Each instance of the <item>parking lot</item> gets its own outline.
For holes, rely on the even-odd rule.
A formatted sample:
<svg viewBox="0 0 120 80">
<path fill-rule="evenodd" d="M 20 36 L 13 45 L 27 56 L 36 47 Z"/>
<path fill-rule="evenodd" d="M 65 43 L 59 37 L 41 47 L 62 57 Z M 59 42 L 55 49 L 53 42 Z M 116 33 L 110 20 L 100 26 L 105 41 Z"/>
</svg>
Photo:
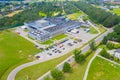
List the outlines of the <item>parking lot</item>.
<svg viewBox="0 0 120 80">
<path fill-rule="evenodd" d="M 63 55 L 75 49 L 76 48 L 80 47 L 80 45 L 81 47 L 83 43 L 81 42 L 79 42 L 69 39 L 68 40 L 62 43 L 57 45 L 45 50 L 45 51 L 40 53 L 34 56 L 37 56 L 35 57 L 39 56 L 40 58 L 41 59 L 45 58 L 54 57 L 58 56 Z"/>
<path fill-rule="evenodd" d="M 78 39 L 82 40 L 84 44 L 85 43 L 86 43 L 99 34 L 91 34 L 83 29 L 84 28 L 80 28 L 76 30 L 80 31 L 77 33 L 67 32 L 68 34 L 69 35 Z"/>
</svg>

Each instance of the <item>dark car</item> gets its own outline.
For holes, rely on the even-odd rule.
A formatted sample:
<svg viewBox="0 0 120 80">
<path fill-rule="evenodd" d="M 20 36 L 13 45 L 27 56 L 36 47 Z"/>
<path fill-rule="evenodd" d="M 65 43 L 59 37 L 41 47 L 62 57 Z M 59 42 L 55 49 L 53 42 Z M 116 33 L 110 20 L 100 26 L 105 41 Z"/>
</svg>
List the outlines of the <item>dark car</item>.
<svg viewBox="0 0 120 80">
<path fill-rule="evenodd" d="M 73 41 L 73 43 L 78 43 L 75 41 Z"/>
<path fill-rule="evenodd" d="M 68 46 L 73 46 L 73 44 L 69 43 L 68 42 Z"/>
</svg>

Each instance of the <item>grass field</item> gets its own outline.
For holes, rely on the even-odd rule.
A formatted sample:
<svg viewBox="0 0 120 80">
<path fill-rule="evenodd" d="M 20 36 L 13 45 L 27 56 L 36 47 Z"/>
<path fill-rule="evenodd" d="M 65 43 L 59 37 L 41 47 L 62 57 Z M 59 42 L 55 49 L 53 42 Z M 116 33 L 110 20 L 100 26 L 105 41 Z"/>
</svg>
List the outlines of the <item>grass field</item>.
<svg viewBox="0 0 120 80">
<path fill-rule="evenodd" d="M 46 41 L 41 43 L 42 44 L 50 44 L 54 42 L 54 40 L 60 40 L 68 36 L 65 34 L 61 34 L 59 35 L 54 37 Z"/>
<path fill-rule="evenodd" d="M 73 20 L 77 20 L 78 18 L 82 13 L 80 12 L 76 13 L 74 13 L 67 16 L 68 18 Z"/>
<path fill-rule="evenodd" d="M 79 12 L 67 15 L 68 19 L 75 20 L 77 20 L 80 16 L 84 16 L 84 18 L 88 18 L 86 14 L 81 11 L 79 11 Z"/>
<path fill-rule="evenodd" d="M 95 54 L 90 54 L 86 59 L 86 60 L 83 64 L 79 64 L 73 63 L 72 66 L 72 72 L 70 73 L 65 74 L 65 80 L 83 80 L 84 75 L 87 65 L 89 61 L 93 56 Z"/>
<path fill-rule="evenodd" d="M 98 32 L 94 27 L 90 27 L 90 33 L 93 34 L 98 34 Z"/>
<path fill-rule="evenodd" d="M 37 78 L 41 76 L 48 71 L 53 69 L 60 63 L 67 58 L 72 55 L 72 52 L 63 56 L 49 61 L 34 65 L 30 67 L 28 67 L 24 69 L 17 73 L 19 74 L 16 75 L 16 79 L 14 80 L 26 80 L 27 76 L 32 80 L 36 80 Z"/>
<path fill-rule="evenodd" d="M 98 26 L 99 31 L 102 33 L 106 31 L 107 31 L 103 26 L 99 24 L 100 25 L 95 25 Z"/>
<path fill-rule="evenodd" d="M 107 61 L 98 57 L 97 56 L 91 65 L 89 73 L 87 80 L 120 80 L 120 66 L 118 66 Z"/>
<path fill-rule="evenodd" d="M 23 63 L 27 61 L 28 60 L 29 62 L 28 57 L 29 55 L 33 55 L 39 52 L 39 50 L 35 48 L 33 44 L 21 37 L 14 33 L 7 30 L 7 31 L 0 32 L 0 77 L 3 76 L 6 71 L 13 66 L 20 63 L 23 64 L 20 62 L 24 62 Z M 3 80 L 7 80 L 5 79 L 0 79 Z"/>
<path fill-rule="evenodd" d="M 118 15 L 120 15 L 120 8 L 115 8 L 111 11 Z"/>
</svg>

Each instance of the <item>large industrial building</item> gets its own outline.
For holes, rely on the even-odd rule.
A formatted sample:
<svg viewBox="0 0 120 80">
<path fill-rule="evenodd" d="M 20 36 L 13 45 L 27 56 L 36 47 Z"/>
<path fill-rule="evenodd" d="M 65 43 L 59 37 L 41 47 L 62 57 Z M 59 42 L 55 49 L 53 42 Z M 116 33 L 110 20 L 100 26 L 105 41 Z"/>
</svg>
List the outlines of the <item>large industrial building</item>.
<svg viewBox="0 0 120 80">
<path fill-rule="evenodd" d="M 26 23 L 25 22 L 25 26 L 28 26 L 30 30 L 29 35 L 29 36 L 42 42 L 47 40 L 53 37 L 62 33 L 65 33 L 67 30 L 72 29 L 79 27 L 80 27 L 80 25 L 81 23 L 77 21 L 69 20 L 65 18 L 57 17 L 53 17 L 55 18 L 47 18 L 39 20 L 33 21 Z"/>
</svg>

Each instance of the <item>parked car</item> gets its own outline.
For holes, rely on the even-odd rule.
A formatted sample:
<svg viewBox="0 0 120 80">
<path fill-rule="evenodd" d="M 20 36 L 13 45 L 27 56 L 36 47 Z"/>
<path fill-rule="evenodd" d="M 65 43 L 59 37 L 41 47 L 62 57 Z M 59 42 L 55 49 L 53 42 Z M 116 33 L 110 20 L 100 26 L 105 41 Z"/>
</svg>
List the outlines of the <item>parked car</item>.
<svg viewBox="0 0 120 80">
<path fill-rule="evenodd" d="M 53 54 L 50 53 L 46 53 L 51 56 Z"/>
</svg>

